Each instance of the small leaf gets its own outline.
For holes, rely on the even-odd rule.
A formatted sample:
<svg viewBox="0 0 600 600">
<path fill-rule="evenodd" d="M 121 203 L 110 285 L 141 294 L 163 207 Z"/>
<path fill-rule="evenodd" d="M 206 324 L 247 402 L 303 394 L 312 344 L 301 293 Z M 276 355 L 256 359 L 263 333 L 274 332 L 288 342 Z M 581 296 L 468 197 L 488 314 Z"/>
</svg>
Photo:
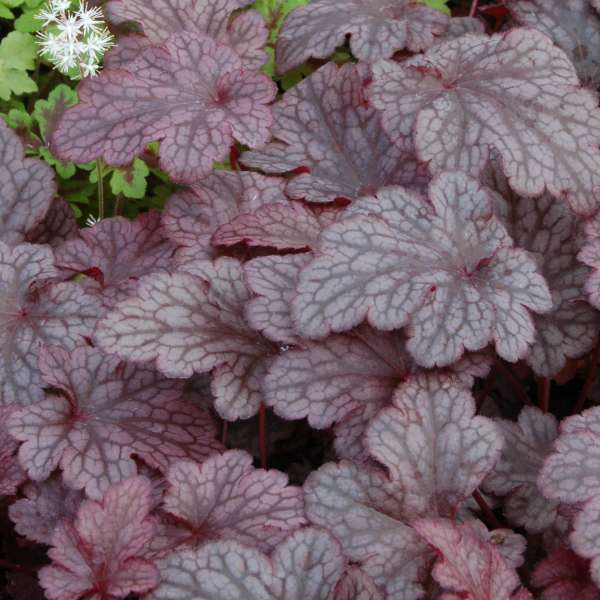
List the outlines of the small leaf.
<svg viewBox="0 0 600 600">
<path fill-rule="evenodd" d="M 147 180 L 150 170 L 144 161 L 139 159 L 135 159 L 130 167 L 123 169 L 115 169 L 112 174 L 110 180 L 110 186 L 113 194 L 117 195 L 121 193 L 126 197 L 140 199 L 145 196 L 147 187 Z"/>
<path fill-rule="evenodd" d="M 0 41 L 0 99 L 6 100 L 10 98 L 11 93 L 18 94 L 33 92 L 37 91 L 38 87 L 34 80 L 27 75 L 26 70 L 34 70 L 37 50 L 33 36 L 17 31 L 12 31 Z"/>
</svg>

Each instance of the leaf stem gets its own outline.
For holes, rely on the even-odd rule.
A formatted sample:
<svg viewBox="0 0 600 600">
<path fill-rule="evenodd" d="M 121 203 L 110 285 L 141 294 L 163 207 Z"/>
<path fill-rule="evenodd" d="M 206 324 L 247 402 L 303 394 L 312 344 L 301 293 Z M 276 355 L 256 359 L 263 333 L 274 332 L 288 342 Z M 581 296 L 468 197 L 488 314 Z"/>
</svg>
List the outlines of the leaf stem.
<svg viewBox="0 0 600 600">
<path fill-rule="evenodd" d="M 259 410 L 259 440 L 260 456 L 261 466 L 264 470 L 268 468 L 267 436 L 266 411 L 266 407 L 262 403 Z"/>
<path fill-rule="evenodd" d="M 470 7 L 469 17 L 474 17 L 478 7 L 478 0 L 472 0 L 471 9 Z"/>
<path fill-rule="evenodd" d="M 600 358 L 600 340 L 599 338 L 594 350 L 590 356 L 585 380 L 572 414 L 578 414 L 583 410 L 591 388 L 596 378 L 596 368 Z"/>
<path fill-rule="evenodd" d="M 104 175 L 103 170 L 103 163 L 101 158 L 96 161 L 98 196 L 98 220 L 102 220 L 104 217 L 105 208 L 104 195 L 104 186 L 103 179 Z"/>
<path fill-rule="evenodd" d="M 119 216 L 122 214 L 124 205 L 124 197 L 122 193 L 118 193 L 116 197 L 114 207 L 113 216 Z"/>
<path fill-rule="evenodd" d="M 488 524 L 493 529 L 501 529 L 502 526 L 482 495 L 477 488 L 472 495 L 475 500 L 476 501 Z"/>
<path fill-rule="evenodd" d="M 537 380 L 538 403 L 539 407 L 544 413 L 548 413 L 549 411 L 551 383 L 550 379 L 546 377 L 542 378 Z"/>
<path fill-rule="evenodd" d="M 221 441 L 224 446 L 226 446 L 227 442 L 228 430 L 228 421 L 224 420 L 223 419 L 222 426 L 222 436 Z"/>
</svg>

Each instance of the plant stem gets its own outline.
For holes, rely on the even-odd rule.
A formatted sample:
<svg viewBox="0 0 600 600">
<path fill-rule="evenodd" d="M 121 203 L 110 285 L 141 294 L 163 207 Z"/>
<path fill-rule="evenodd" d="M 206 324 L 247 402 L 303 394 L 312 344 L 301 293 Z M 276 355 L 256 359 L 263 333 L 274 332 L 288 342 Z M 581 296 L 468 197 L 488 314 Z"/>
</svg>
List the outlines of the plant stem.
<svg viewBox="0 0 600 600">
<path fill-rule="evenodd" d="M 488 523 L 489 527 L 490 525 L 492 529 L 498 529 L 502 528 L 502 526 L 489 506 L 477 488 L 472 495 L 475 500 Z"/>
<path fill-rule="evenodd" d="M 262 403 L 259 410 L 259 440 L 260 456 L 261 466 L 264 470 L 268 468 L 267 436 L 266 413 L 266 408 Z"/>
<path fill-rule="evenodd" d="M 598 362 L 600 359 L 600 339 L 599 339 L 594 350 L 589 359 L 586 377 L 573 411 L 573 414 L 578 414 L 583 410 L 591 388 L 596 378 L 596 369 Z"/>
<path fill-rule="evenodd" d="M 228 433 L 228 421 L 224 420 L 223 419 L 222 426 L 222 436 L 221 441 L 224 446 L 226 446 Z"/>
<path fill-rule="evenodd" d="M 97 175 L 98 197 L 98 220 L 102 220 L 104 217 L 105 208 L 104 205 L 104 189 L 103 178 L 104 176 L 102 159 L 98 159 L 96 162 Z"/>
<path fill-rule="evenodd" d="M 472 0 L 471 9 L 470 7 L 469 17 L 474 17 L 477 10 L 478 4 L 478 0 Z"/>
<path fill-rule="evenodd" d="M 550 392 L 551 387 L 551 383 L 549 378 L 540 378 L 537 383 L 538 399 L 538 404 L 540 409 L 545 413 L 549 412 Z"/>
<path fill-rule="evenodd" d="M 115 202 L 113 214 L 113 216 L 118 216 L 122 214 L 124 205 L 124 198 L 123 194 L 119 193 L 116 197 Z"/>
</svg>

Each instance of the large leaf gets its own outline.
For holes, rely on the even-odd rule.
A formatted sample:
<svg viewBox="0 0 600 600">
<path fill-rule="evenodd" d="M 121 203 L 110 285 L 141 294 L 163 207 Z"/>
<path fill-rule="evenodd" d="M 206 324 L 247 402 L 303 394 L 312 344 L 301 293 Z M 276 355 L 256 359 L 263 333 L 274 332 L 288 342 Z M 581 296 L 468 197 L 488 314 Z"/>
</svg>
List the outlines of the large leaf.
<svg viewBox="0 0 600 600">
<path fill-rule="evenodd" d="M 254 548 L 231 541 L 210 543 L 195 551 L 189 550 L 173 554 L 161 566 L 161 585 L 149 596 L 149 600 L 236 600 L 316 600 L 330 600 L 337 582 L 342 574 L 345 564 L 339 545 L 332 536 L 321 530 L 313 528 L 306 528 L 294 533 L 278 546 L 270 559 Z"/>
<path fill-rule="evenodd" d="M 600 588 L 600 497 L 597 496 L 585 504 L 582 511 L 575 517 L 573 531 L 570 537 L 571 547 L 581 556 L 591 560 L 590 569 L 592 581 Z"/>
<path fill-rule="evenodd" d="M 188 377 L 194 373 L 205 373 L 214 369 L 212 389 L 216 399 L 215 405 L 222 417 L 232 420 L 250 417 L 256 413 L 261 403 L 260 382 L 270 358 L 278 349 L 248 326 L 244 318 L 244 305 L 251 296 L 243 281 L 242 265 L 235 259 L 222 258 L 214 262 L 199 262 L 194 265 L 194 273 L 154 274 L 141 279 L 136 295 L 116 305 L 115 309 L 99 324 L 96 340 L 106 351 L 115 353 L 125 359 L 141 362 L 155 361 L 158 369 L 169 377 Z"/>
<path fill-rule="evenodd" d="M 407 134 L 413 133 L 418 155 L 435 173 L 448 169 L 460 169 L 477 176 L 485 167 L 492 147 L 500 153 L 504 170 L 513 189 L 524 196 L 540 195 L 544 190 L 569 202 L 576 212 L 587 215 L 593 213 L 600 205 L 600 154 L 597 149 L 600 141 L 600 113 L 594 93 L 580 89 L 575 69 L 564 52 L 552 44 L 551 40 L 538 31 L 518 28 L 507 33 L 490 36 L 469 35 L 437 45 L 425 54 L 401 63 L 382 60 L 373 66 L 374 82 L 371 89 L 371 100 L 382 112 L 382 123 L 385 130 L 402 145 Z"/>
<path fill-rule="evenodd" d="M 247 215 L 262 207 L 286 202 L 283 180 L 245 171 L 218 171 L 196 182 L 187 189 L 176 193 L 170 198 L 163 214 L 163 224 L 170 239 L 180 246 L 176 256 L 177 262 L 182 265 L 204 259 L 213 258 L 218 254 L 218 250 L 211 245 L 211 239 L 220 227 L 229 223 L 241 215 Z"/>
<path fill-rule="evenodd" d="M 40 357 L 44 381 L 49 387 L 61 390 L 63 395 L 48 393 L 43 401 L 11 414 L 9 422 L 9 433 L 23 443 L 19 451 L 20 460 L 31 478 L 38 481 L 47 478 L 56 467 L 61 467 L 65 483 L 76 489 L 85 489 L 89 497 L 99 499 L 111 483 L 120 481 L 138 472 L 132 454 L 154 467 L 166 472 L 171 463 L 183 458 L 202 460 L 222 446 L 214 439 L 213 425 L 207 413 L 191 404 L 182 401 L 183 382 L 164 378 L 148 367 L 124 365 L 116 358 L 91 347 L 80 347 L 70 354 L 52 347 Z"/>
<path fill-rule="evenodd" d="M 453 517 L 460 503 L 472 494 L 497 461 L 503 445 L 503 438 L 493 422 L 485 417 L 475 416 L 475 403 L 469 391 L 450 377 L 428 374 L 413 377 L 399 387 L 394 396 L 392 407 L 384 409 L 372 422 L 367 431 L 366 442 L 372 456 L 387 468 L 391 478 L 403 491 L 403 513 L 410 517 L 434 514 Z"/>
<path fill-rule="evenodd" d="M 67 110 L 51 140 L 52 152 L 62 159 L 82 163 L 101 158 L 113 166 L 125 166 L 144 150 L 147 143 L 162 139 L 160 150 L 161 165 L 174 179 L 192 181 L 210 172 L 214 162 L 225 158 L 234 140 L 255 147 L 267 141 L 272 118 L 268 104 L 275 98 L 276 86 L 266 76 L 244 69 L 240 58 L 230 49 L 208 38 L 185 33 L 171 36 L 161 47 L 148 47 L 123 70 L 106 70 L 97 78 L 86 80 L 79 88 L 80 104 Z"/>
<path fill-rule="evenodd" d="M 39 574 L 40 582 L 49 600 L 77 600 L 82 597 L 124 598 L 131 593 L 144 593 L 155 587 L 159 581 L 158 571 L 153 564 L 142 558 L 145 548 L 155 532 L 154 521 L 148 516 L 152 507 L 150 481 L 142 477 L 135 477 L 111 486 L 101 502 L 87 500 L 80 505 L 75 521 L 65 520 L 57 526 L 52 538 L 52 548 L 47 552 L 53 564 L 43 568 Z"/>
<path fill-rule="evenodd" d="M 253 468 L 250 454 L 236 450 L 231 450 L 222 455 L 212 456 L 201 465 L 191 462 L 179 462 L 171 467 L 167 476 L 169 486 L 164 498 L 163 509 L 175 516 L 186 532 L 177 538 L 193 545 L 218 540 L 231 540 L 257 547 L 268 553 L 292 531 L 306 524 L 301 489 L 287 485 L 288 479 L 284 474 L 274 470 L 265 471 Z"/>
<path fill-rule="evenodd" d="M 132 294 L 135 290 L 139 278 L 150 273 L 168 270 L 171 265 L 176 246 L 166 238 L 160 224 L 161 212 L 151 211 L 141 215 L 133 221 L 119 216 L 102 220 L 91 227 L 81 230 L 79 239 L 69 240 L 56 249 L 56 264 L 67 272 L 91 274 L 99 281 L 105 301 L 109 304 Z"/>
<path fill-rule="evenodd" d="M 49 209 L 56 190 L 56 186 L 51 169 L 42 161 L 25 157 L 25 151 L 21 139 L 0 119 L 0 241 L 10 244 L 16 244 L 23 241 L 27 233 L 42 221 Z"/>
<path fill-rule="evenodd" d="M 106 11 L 108 19 L 116 23 L 131 22 L 141 25 L 143 32 L 154 45 L 165 42 L 171 34 L 186 31 L 195 34 L 210 36 L 215 40 L 232 48 L 241 58 L 245 66 L 252 69 L 258 69 L 266 62 L 267 55 L 264 49 L 268 33 L 266 25 L 258 13 L 254 11 L 246 11 L 231 19 L 233 12 L 250 4 L 252 0 L 112 0 L 107 5 Z"/>
<path fill-rule="evenodd" d="M 381 471 L 367 467 L 359 467 L 343 460 L 340 464 L 328 463 L 309 476 L 304 486 L 307 515 L 310 521 L 327 529 L 340 541 L 345 555 L 353 562 L 361 564 L 363 569 L 390 598 L 401 600 L 416 600 L 422 598 L 424 591 L 421 584 L 433 557 L 425 544 L 421 543 L 417 534 L 404 520 L 401 487 L 383 475 Z"/>
<path fill-rule="evenodd" d="M 448 16 L 413 0 L 397 0 L 392 3 L 382 0 L 315 0 L 308 5 L 300 7 L 291 12 L 286 18 L 277 43 L 276 53 L 278 70 L 284 72 L 300 65 L 311 57 L 325 59 L 338 47 L 344 44 L 346 35 L 350 35 L 350 48 L 357 59 L 371 62 L 378 59 L 391 57 L 395 51 L 407 49 L 413 52 L 424 50 L 433 44 L 436 36 L 444 32 L 448 25 Z"/>
<path fill-rule="evenodd" d="M 600 309 L 600 214 L 586 221 L 585 228 L 586 241 L 581 250 L 577 258 L 582 262 L 593 269 L 585 283 L 585 290 L 587 293 L 589 301 L 596 309 Z"/>
<path fill-rule="evenodd" d="M 517 574 L 506 562 L 494 544 L 482 540 L 477 531 L 470 524 L 458 525 L 446 519 L 424 519 L 416 522 L 415 527 L 422 537 L 438 551 L 440 557 L 433 570 L 433 578 L 448 592 L 440 597 L 445 600 L 451 600 L 459 597 L 468 600 L 532 600 L 532 596 L 520 587 L 521 583 Z"/>
<path fill-rule="evenodd" d="M 551 451 L 552 445 L 558 434 L 558 425 L 554 416 L 543 412 L 536 407 L 524 407 L 519 415 L 518 423 L 496 418 L 495 423 L 503 435 L 505 442 L 500 459 L 484 482 L 485 489 L 494 494 L 508 497 L 505 501 L 504 512 L 508 519 L 516 525 L 522 526 L 532 533 L 540 533 L 553 525 L 556 520 L 559 504 L 555 501 L 550 501 L 543 496 L 537 486 L 537 480 L 545 458 Z"/>
<path fill-rule="evenodd" d="M 597 11 L 592 8 L 590 0 L 510 0 L 506 4 L 516 22 L 522 25 L 540 30 L 551 38 L 569 57 L 575 66 L 582 83 L 595 89 L 600 81 L 600 17 Z"/>
<path fill-rule="evenodd" d="M 39 244 L 48 244 L 55 247 L 68 240 L 75 238 L 79 234 L 79 229 L 75 215 L 71 207 L 66 200 L 58 197 L 52 201 L 49 209 L 44 218 L 41 222 L 28 232 L 26 239 L 27 242 Z"/>
<path fill-rule="evenodd" d="M 547 312 L 552 306 L 548 288 L 534 261 L 525 251 L 515 248 L 505 229 L 493 214 L 493 198 L 478 182 L 461 173 L 444 173 L 435 178 L 429 189 L 430 203 L 417 193 L 398 187 L 385 188 L 374 197 L 363 198 L 348 209 L 345 218 L 327 228 L 321 236 L 318 257 L 301 271 L 297 295 L 292 305 L 292 315 L 301 333 L 308 337 L 325 337 L 328 333 L 349 330 L 366 319 L 373 327 L 388 330 L 409 325 L 408 350 L 419 365 L 442 366 L 452 364 L 467 350 L 480 350 L 493 340 L 500 356 L 513 362 L 524 356 L 534 339 L 535 331 L 530 311 Z"/>
<path fill-rule="evenodd" d="M 42 381 L 38 363 L 41 344 L 52 344 L 70 351 L 91 336 L 97 321 L 103 312 L 100 300 L 95 294 L 88 293 L 78 283 L 49 283 L 60 275 L 54 264 L 54 257 L 49 247 L 24 244 L 11 248 L 0 242 L 0 346 L 0 405 L 15 403 L 26 405 L 42 399 Z"/>
<path fill-rule="evenodd" d="M 394 144 L 382 128 L 378 112 L 366 102 L 364 88 L 370 76 L 365 65 L 345 65 L 340 68 L 330 62 L 286 93 L 274 107 L 273 141 L 261 149 L 244 153 L 241 160 L 247 165 L 272 173 L 284 173 L 301 167 L 309 171 L 290 179 L 286 191 L 293 198 L 305 198 L 310 201 L 325 202 L 340 197 L 351 199 L 376 192 L 382 186 L 394 184 L 413 185 L 426 182 L 425 172 L 417 163 L 410 140 L 402 147 Z"/>
</svg>

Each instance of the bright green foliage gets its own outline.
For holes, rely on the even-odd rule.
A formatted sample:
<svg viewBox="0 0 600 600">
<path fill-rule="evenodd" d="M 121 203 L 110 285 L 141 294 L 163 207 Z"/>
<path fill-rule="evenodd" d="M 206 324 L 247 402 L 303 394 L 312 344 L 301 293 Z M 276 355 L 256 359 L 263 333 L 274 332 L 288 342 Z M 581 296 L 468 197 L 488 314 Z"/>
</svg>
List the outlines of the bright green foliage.
<svg viewBox="0 0 600 600">
<path fill-rule="evenodd" d="M 281 27 L 287 14 L 297 7 L 308 4 L 310 0 L 256 0 L 252 7 L 261 13 L 267 23 L 270 32 L 269 43 L 274 44 L 278 38 Z"/>
<path fill-rule="evenodd" d="M 422 0 L 424 3 L 432 8 L 439 10 L 446 13 L 450 15 L 451 12 L 447 5 L 448 0 Z"/>
<path fill-rule="evenodd" d="M 6 100 L 13 94 L 31 93 L 37 91 L 37 84 L 29 76 L 26 71 L 35 69 L 36 45 L 32 35 L 12 30 L 0 43 L 0 98 Z"/>
<path fill-rule="evenodd" d="M 0 18 L 9 19 L 13 19 L 14 15 L 11 9 L 16 8 L 23 4 L 23 0 L 0 0 Z"/>
<path fill-rule="evenodd" d="M 135 159 L 132 165 L 127 169 L 116 169 L 112 174 L 110 181 L 110 185 L 112 192 L 116 195 L 120 193 L 129 198 L 140 199 L 144 198 L 147 188 L 147 180 L 150 170 L 144 161 L 139 159 Z"/>
<path fill-rule="evenodd" d="M 47 100 L 40 100 L 36 101 L 33 115 L 39 126 L 42 137 L 46 142 L 46 135 L 49 120 L 55 120 L 69 107 L 75 105 L 78 101 L 78 97 L 75 90 L 64 84 L 60 84 L 51 91 Z"/>
<path fill-rule="evenodd" d="M 45 0 L 24 0 L 21 7 L 22 13 L 15 21 L 14 26 L 17 31 L 26 32 L 28 33 L 40 31 L 42 29 L 43 25 L 42 21 L 34 17 L 39 11 L 41 7 L 45 2 Z"/>
</svg>

